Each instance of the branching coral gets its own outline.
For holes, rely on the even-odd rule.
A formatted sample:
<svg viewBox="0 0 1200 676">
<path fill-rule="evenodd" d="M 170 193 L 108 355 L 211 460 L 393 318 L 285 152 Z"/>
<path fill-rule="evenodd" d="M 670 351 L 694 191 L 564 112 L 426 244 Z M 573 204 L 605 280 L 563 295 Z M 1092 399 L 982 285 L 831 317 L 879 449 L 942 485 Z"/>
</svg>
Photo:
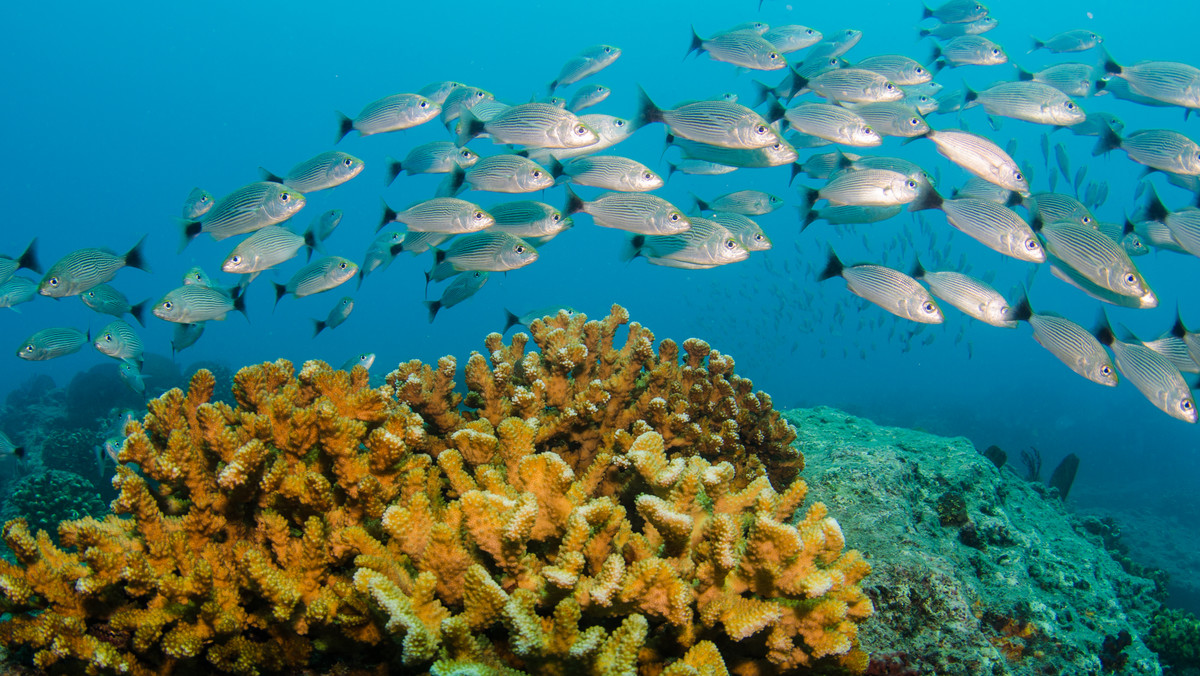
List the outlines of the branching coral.
<svg viewBox="0 0 1200 676">
<path fill-rule="evenodd" d="M 856 584 L 870 569 L 854 550 L 845 552 L 841 530 L 819 502 L 801 511 L 806 484 L 776 479 L 802 466 L 788 427 L 748 382 L 731 374 L 732 361 L 697 341 L 686 341 L 683 363 L 669 340 L 654 355 L 648 331 L 633 323 L 623 348 L 612 347 L 625 312 L 617 307 L 603 323 L 560 316 L 532 324 L 539 352 L 527 352 L 520 333 L 508 347 L 489 335 L 490 362 L 475 354 L 468 362 L 466 396 L 454 392 L 454 361 L 402 364 L 385 387 L 371 389 L 361 367 L 349 373 L 308 361 L 297 375 L 285 360 L 243 369 L 235 378 L 236 407 L 211 401 L 213 377 L 198 371 L 187 393 L 175 389 L 153 401 L 122 447 L 118 472 L 117 515 L 61 523 L 62 549 L 16 520 L 3 529 L 18 564 L 0 563 L 0 645 L 32 648 L 33 663 L 140 674 L 187 668 L 237 673 L 292 671 L 332 662 L 404 673 L 760 674 L 812 667 L 864 670 L 867 656 L 856 647 L 857 626 L 873 609 Z"/>
</svg>

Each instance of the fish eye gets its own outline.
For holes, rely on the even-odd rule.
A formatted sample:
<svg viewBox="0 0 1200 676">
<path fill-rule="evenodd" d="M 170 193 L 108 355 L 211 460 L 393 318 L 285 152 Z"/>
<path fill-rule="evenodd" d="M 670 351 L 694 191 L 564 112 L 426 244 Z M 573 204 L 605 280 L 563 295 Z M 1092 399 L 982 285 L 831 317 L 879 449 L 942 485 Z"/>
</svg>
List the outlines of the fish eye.
<svg viewBox="0 0 1200 676">
<path fill-rule="evenodd" d="M 605 53 L 611 53 L 611 47 L 605 47 L 604 50 Z"/>
<path fill-rule="evenodd" d="M 777 143 L 772 146 L 773 151 L 774 150 L 781 150 L 783 146 L 782 145 L 782 144 Z"/>
<path fill-rule="evenodd" d="M 919 119 L 914 117 L 909 120 L 910 124 L 914 126 L 918 126 L 920 124 L 920 120 Z"/>
<path fill-rule="evenodd" d="M 891 83 L 887 83 L 884 88 L 888 91 L 894 91 L 895 87 Z"/>
<path fill-rule="evenodd" d="M 737 244 L 733 239 L 726 239 L 725 245 L 727 249 L 732 249 L 736 248 Z"/>
<path fill-rule="evenodd" d="M 916 182 L 912 180 L 908 180 L 905 185 L 909 188 L 914 188 L 918 187 Z"/>
<path fill-rule="evenodd" d="M 344 165 L 348 167 L 352 166 L 353 162 L 353 160 L 349 158 L 348 158 L 343 161 Z"/>
<path fill-rule="evenodd" d="M 111 334 L 105 334 L 104 339 L 107 342 L 112 342 L 113 338 Z"/>
<path fill-rule="evenodd" d="M 999 49 L 994 49 L 993 48 L 992 53 L 995 56 L 999 56 L 1001 52 L 1000 51 Z"/>
<path fill-rule="evenodd" d="M 625 125 L 625 121 L 619 119 L 614 121 L 614 126 L 618 127 L 622 127 Z"/>
<path fill-rule="evenodd" d="M 235 264 L 239 264 L 241 261 L 241 257 L 236 255 L 232 257 L 231 258 L 231 262 Z"/>
<path fill-rule="evenodd" d="M 917 75 L 921 75 L 925 73 L 925 71 L 922 67 L 918 66 L 917 66 L 914 71 Z"/>
<path fill-rule="evenodd" d="M 1071 102 L 1067 102 L 1064 107 L 1068 110 L 1073 110 L 1075 109 L 1075 105 Z"/>
<path fill-rule="evenodd" d="M 33 344 L 29 344 L 24 347 L 26 352 L 33 352 L 35 348 Z"/>
<path fill-rule="evenodd" d="M 759 134 L 765 134 L 767 131 L 767 127 L 764 125 L 760 125 L 756 127 L 755 132 Z"/>
<path fill-rule="evenodd" d="M 173 305 L 173 303 L 169 301 L 165 301 L 162 305 L 164 309 L 168 310 L 172 309 Z"/>
<path fill-rule="evenodd" d="M 521 254 L 525 252 L 526 248 L 525 246 L 521 245 L 517 245 L 514 247 L 514 251 L 519 254 Z"/>
<path fill-rule="evenodd" d="M 1112 373 L 1112 368 L 1107 365 L 1101 366 L 1101 371 L 1102 375 L 1106 376 L 1110 376 Z"/>
<path fill-rule="evenodd" d="M 931 301 L 927 301 L 922 304 L 922 310 L 926 313 L 932 314 L 935 310 L 935 307 Z"/>
<path fill-rule="evenodd" d="M 755 241 L 761 242 L 765 239 L 763 235 L 757 233 L 754 237 Z"/>
<path fill-rule="evenodd" d="M 558 222 L 561 218 L 559 214 L 556 213 L 551 216 L 551 220 L 554 222 Z"/>
<path fill-rule="evenodd" d="M 643 173 L 643 179 L 648 180 L 652 180 L 653 176 L 650 171 L 649 173 L 648 171 Z"/>
<path fill-rule="evenodd" d="M 1180 408 L 1185 411 L 1190 411 L 1193 407 L 1193 402 L 1189 399 L 1183 399 L 1180 403 Z"/>
<path fill-rule="evenodd" d="M 1036 239 L 1028 239 L 1025 244 L 1026 248 L 1031 251 L 1034 251 L 1040 248 L 1040 245 Z"/>
<path fill-rule="evenodd" d="M 57 287 L 59 283 L 59 281 L 57 277 L 54 277 L 50 278 L 49 283 L 51 287 Z"/>
<path fill-rule="evenodd" d="M 673 222 L 676 222 L 680 220 L 681 216 L 682 215 L 677 212 L 673 212 L 669 215 L 669 219 Z"/>
<path fill-rule="evenodd" d="M 284 202 L 286 202 L 290 200 L 290 195 L 285 192 L 280 195 L 280 200 Z"/>
<path fill-rule="evenodd" d="M 1019 172 L 1014 172 L 1014 178 L 1019 181 L 1025 180 L 1022 174 L 1022 173 L 1018 171 Z"/>
<path fill-rule="evenodd" d="M 1087 216 L 1083 216 L 1081 219 L 1081 223 L 1085 225 L 1091 224 L 1092 220 L 1091 218 Z"/>
<path fill-rule="evenodd" d="M 339 268 L 344 270 L 345 269 L 347 268 L 347 263 L 343 262 L 339 264 Z"/>
<path fill-rule="evenodd" d="M 774 60 L 779 58 L 779 56 L 776 52 L 772 52 L 768 54 L 768 58 Z"/>
<path fill-rule="evenodd" d="M 426 101 L 421 101 L 419 104 L 420 109 L 421 108 L 425 108 L 429 106 L 428 105 Z"/>
<path fill-rule="evenodd" d="M 484 216 L 483 212 L 479 211 L 478 211 L 474 213 L 474 218 L 477 220 L 481 220 L 485 217 Z"/>
<path fill-rule="evenodd" d="M 1124 278 L 1125 282 L 1128 284 L 1133 284 L 1136 280 L 1136 276 L 1132 273 L 1127 273 Z"/>
<path fill-rule="evenodd" d="M 806 32 L 807 35 L 813 35 L 814 33 L 815 32 L 811 29 L 806 30 Z"/>
<path fill-rule="evenodd" d="M 531 173 L 534 178 L 540 178 L 542 174 L 542 172 L 537 170 L 535 170 Z"/>
</svg>

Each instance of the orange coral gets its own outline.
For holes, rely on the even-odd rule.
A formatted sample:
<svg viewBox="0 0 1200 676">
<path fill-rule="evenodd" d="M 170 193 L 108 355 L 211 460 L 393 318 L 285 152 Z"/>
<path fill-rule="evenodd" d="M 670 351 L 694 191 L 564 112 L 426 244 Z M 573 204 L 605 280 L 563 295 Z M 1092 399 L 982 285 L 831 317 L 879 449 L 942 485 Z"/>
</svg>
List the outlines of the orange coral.
<svg viewBox="0 0 1200 676">
<path fill-rule="evenodd" d="M 857 626 L 872 610 L 857 584 L 870 569 L 844 542 L 840 528 L 819 502 L 797 515 L 806 493 L 792 431 L 748 382 L 732 374 L 732 360 L 691 339 L 682 362 L 673 342 L 663 341 L 656 356 L 649 331 L 632 323 L 623 348 L 614 347 L 616 332 L 628 317 L 616 307 L 601 323 L 563 315 L 532 323 L 539 352 L 527 352 L 523 333 L 505 347 L 496 333 L 487 338 L 490 361 L 477 354 L 468 359 L 466 396 L 454 391 L 455 360 L 443 357 L 435 368 L 409 361 L 389 375 L 387 387 L 370 388 L 365 370 L 335 371 L 320 362 L 307 362 L 297 375 L 285 360 L 242 369 L 235 380 L 236 407 L 209 402 L 214 383 L 207 371 L 197 372 L 187 393 L 174 390 L 151 402 L 143 423 L 130 425 L 118 468 L 116 515 L 61 524 L 62 549 L 16 520 L 3 530 L 18 563 L 0 563 L 0 643 L 33 648 L 35 666 L 83 664 L 92 669 L 145 674 L 188 668 L 247 674 L 298 669 L 333 658 L 360 667 L 502 673 L 757 674 L 820 665 L 862 670 L 867 660 L 856 643 Z"/>
</svg>

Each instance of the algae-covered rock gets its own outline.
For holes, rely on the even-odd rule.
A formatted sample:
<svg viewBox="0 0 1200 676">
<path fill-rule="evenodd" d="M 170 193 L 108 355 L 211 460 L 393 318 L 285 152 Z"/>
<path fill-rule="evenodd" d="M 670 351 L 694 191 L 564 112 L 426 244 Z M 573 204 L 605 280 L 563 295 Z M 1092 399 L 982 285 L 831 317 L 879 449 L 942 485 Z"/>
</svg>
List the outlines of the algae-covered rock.
<svg viewBox="0 0 1200 676">
<path fill-rule="evenodd" d="M 49 470 L 25 478 L 18 483 L 9 499 L 9 504 L 6 516 L 25 518 L 31 532 L 35 534 L 39 530 L 45 530 L 57 541 L 59 523 L 65 520 L 72 520 L 90 516 L 99 518 L 109 510 L 89 481 L 75 473 L 57 470 Z"/>
<path fill-rule="evenodd" d="M 941 676 L 1051 674 L 1162 674 L 1158 660 L 1139 637 L 1148 635 L 1158 603 L 1154 581 L 1127 573 L 1110 555 L 1099 538 L 1088 533 L 1049 491 L 1025 481 L 1008 468 L 1000 468 L 964 438 L 946 438 L 906 429 L 883 427 L 834 409 L 823 408 L 789 410 L 784 417 L 798 429 L 797 445 L 807 458 L 810 495 L 837 513 L 846 537 L 865 553 L 874 570 L 863 584 L 875 604 L 876 616 L 862 626 L 861 641 L 872 655 L 873 673 L 937 674 Z"/>
</svg>

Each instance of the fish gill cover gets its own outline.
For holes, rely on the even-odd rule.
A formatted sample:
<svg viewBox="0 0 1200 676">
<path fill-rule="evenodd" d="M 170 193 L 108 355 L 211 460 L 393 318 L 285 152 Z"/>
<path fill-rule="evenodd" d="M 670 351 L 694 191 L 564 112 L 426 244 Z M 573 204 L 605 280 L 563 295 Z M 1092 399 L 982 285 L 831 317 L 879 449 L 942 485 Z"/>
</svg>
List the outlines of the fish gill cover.
<svg viewBox="0 0 1200 676">
<path fill-rule="evenodd" d="M 986 5 L 954 1 L 935 7 L 809 5 L 769 1 L 646 4 L 633 11 L 532 8 L 516 19 L 485 3 L 462 3 L 452 22 L 432 3 L 337 12 L 320 3 L 292 3 L 287 10 L 231 3 L 121 12 L 89 6 L 58 13 L 27 2 L 1 27 L 9 59 L 10 124 L 7 219 L 0 241 L 0 303 L 14 308 L 0 327 L 10 349 L 5 383 L 89 374 L 73 396 L 99 409 L 167 391 L 181 370 L 160 355 L 233 365 L 321 357 L 331 364 L 387 364 L 464 352 L 508 316 L 535 318 L 548 306 L 602 311 L 618 300 L 667 335 L 700 335 L 738 356 L 740 368 L 781 402 L 832 404 L 894 423 L 969 436 L 979 447 L 1042 448 L 1049 459 L 1077 452 L 1085 464 L 1072 498 L 1093 503 L 1136 480 L 1141 496 L 1191 479 L 1194 407 L 1196 309 L 1191 294 L 1196 261 L 1195 67 L 1189 32 L 1194 9 L 1132 11 L 1083 3 Z M 477 207 L 417 226 L 380 222 L 381 197 L 399 212 L 433 199 L 462 199 Z M 846 265 L 890 268 L 882 275 L 817 283 L 833 249 Z M 251 249 L 248 275 L 225 272 L 232 251 L 269 227 L 288 228 Z M 927 298 L 916 269 L 971 275 L 941 297 Z M 1028 293 L 1028 318 L 1011 331 L 970 318 L 993 317 Z M 99 350 L 103 328 L 124 319 L 141 347 Z M 913 323 L 860 298 L 894 308 L 935 305 L 942 323 Z M 1116 356 L 1087 337 L 1106 307 Z M 534 211 L 500 206 L 516 199 L 544 204 L 515 226 L 487 216 Z M 4 427 L 22 449 L 49 419 Z M 600 149 L 624 161 L 572 165 Z M 751 225 L 701 207 L 742 211 Z M 571 213 L 567 189 L 578 192 L 584 213 Z M 747 246 L 757 226 L 772 248 Z M 476 284 L 459 283 L 462 270 L 487 274 Z"/>
</svg>

